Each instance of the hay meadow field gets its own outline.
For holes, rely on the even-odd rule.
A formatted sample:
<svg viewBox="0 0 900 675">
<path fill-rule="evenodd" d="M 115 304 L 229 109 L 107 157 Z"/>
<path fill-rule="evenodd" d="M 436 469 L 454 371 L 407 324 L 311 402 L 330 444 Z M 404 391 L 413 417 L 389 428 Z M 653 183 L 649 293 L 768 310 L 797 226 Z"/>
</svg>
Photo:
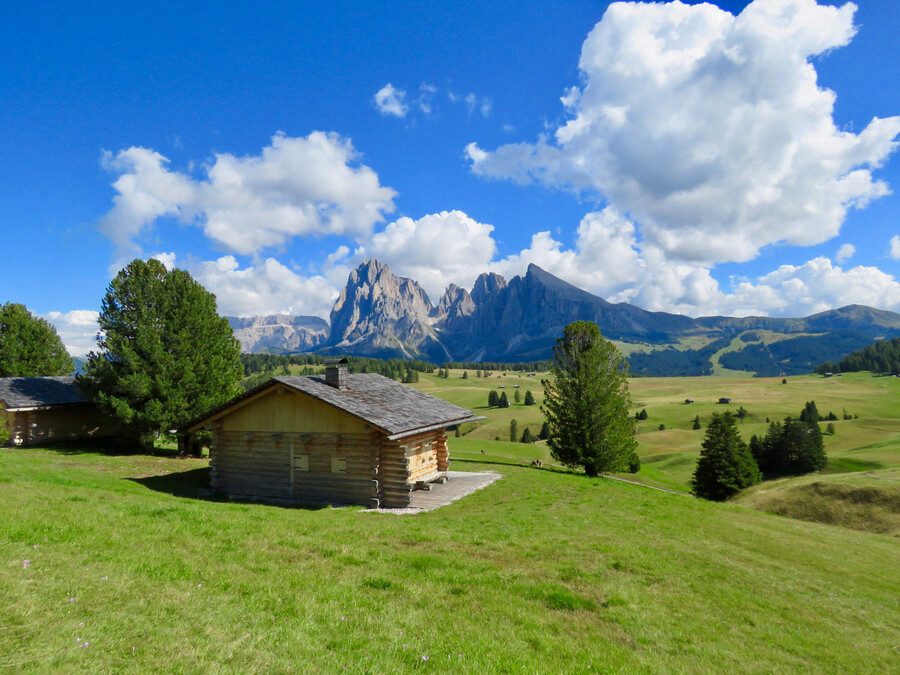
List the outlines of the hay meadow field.
<svg viewBox="0 0 900 675">
<path fill-rule="evenodd" d="M 766 416 L 796 415 L 806 400 L 816 400 L 820 411 L 860 416 L 835 423 L 836 435 L 826 437 L 831 473 L 785 481 L 795 488 L 827 493 L 830 486 L 897 488 L 900 379 L 858 374 L 840 378 L 790 377 L 788 382 L 721 377 L 631 381 L 636 409 L 649 412 L 639 428 L 642 472 L 624 477 L 673 490 L 666 492 L 602 477 L 593 479 L 553 466 L 530 468 L 532 458 L 549 459 L 545 445 L 505 442 L 510 419 L 540 428 L 539 406 L 483 410 L 490 387 L 530 389 L 540 403 L 540 377 L 504 375 L 486 380 L 452 372 L 448 379 L 424 375 L 416 386 L 487 415 L 487 420 L 450 443 L 455 470 L 494 470 L 504 476 L 491 486 L 437 511 L 407 516 L 371 513 L 359 508 L 292 508 L 218 500 L 206 495 L 207 461 L 133 454 L 126 447 L 103 453 L 79 449 L 0 449 L 0 670 L 7 672 L 351 673 L 820 672 L 893 672 L 900 661 L 900 537 L 889 529 L 882 533 L 781 517 L 741 505 L 742 499 L 763 501 L 786 485 L 765 484 L 727 505 L 704 502 L 684 494 L 703 432 L 690 430 L 695 414 L 705 420 L 726 396 L 751 413 L 741 430 L 744 435 L 764 429 Z"/>
</svg>

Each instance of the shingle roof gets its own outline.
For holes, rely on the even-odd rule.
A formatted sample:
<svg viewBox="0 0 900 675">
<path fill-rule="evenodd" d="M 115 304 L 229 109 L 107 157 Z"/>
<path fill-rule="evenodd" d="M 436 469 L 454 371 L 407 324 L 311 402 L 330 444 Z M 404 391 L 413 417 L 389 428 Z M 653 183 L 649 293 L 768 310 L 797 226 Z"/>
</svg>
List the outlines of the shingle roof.
<svg viewBox="0 0 900 675">
<path fill-rule="evenodd" d="M 88 402 L 78 388 L 74 376 L 48 376 L 46 377 L 16 377 L 0 378 L 0 398 L 8 410 L 24 408 L 44 407 L 75 404 Z"/>
<path fill-rule="evenodd" d="M 415 431 L 441 427 L 474 419 L 472 411 L 447 402 L 378 374 L 347 374 L 348 389 L 340 390 L 327 384 L 324 378 L 315 376 L 279 376 L 211 410 L 199 418 L 183 426 L 183 430 L 191 428 L 239 402 L 271 386 L 276 382 L 320 400 L 347 412 L 384 431 L 390 436 L 402 436 Z"/>
</svg>

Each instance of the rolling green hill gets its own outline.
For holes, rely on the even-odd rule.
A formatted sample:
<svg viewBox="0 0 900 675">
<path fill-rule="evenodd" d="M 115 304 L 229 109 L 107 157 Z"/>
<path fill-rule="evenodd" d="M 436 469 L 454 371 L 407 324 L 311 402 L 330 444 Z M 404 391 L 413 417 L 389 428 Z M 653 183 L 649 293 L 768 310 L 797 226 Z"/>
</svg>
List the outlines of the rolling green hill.
<svg viewBox="0 0 900 675">
<path fill-rule="evenodd" d="M 506 461 L 457 461 L 456 469 L 499 470 L 504 477 L 487 488 L 439 510 L 415 516 L 373 514 L 356 507 L 304 509 L 210 500 L 203 491 L 209 473 L 202 460 L 15 448 L 0 452 L 0 482 L 5 508 L 0 511 L 0 663 L 11 672 L 480 672 L 890 672 L 896 665 L 900 631 L 896 568 L 900 539 L 814 524 L 572 473 L 512 466 Z"/>
</svg>

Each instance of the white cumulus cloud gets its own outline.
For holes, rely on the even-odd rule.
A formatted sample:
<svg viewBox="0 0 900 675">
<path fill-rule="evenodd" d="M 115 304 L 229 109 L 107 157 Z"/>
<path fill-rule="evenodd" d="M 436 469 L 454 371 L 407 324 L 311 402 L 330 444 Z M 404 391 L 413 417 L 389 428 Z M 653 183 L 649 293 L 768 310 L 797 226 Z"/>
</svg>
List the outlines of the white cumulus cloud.
<svg viewBox="0 0 900 675">
<path fill-rule="evenodd" d="M 856 250 L 855 246 L 845 242 L 838 250 L 835 255 L 835 261 L 841 264 L 855 255 Z"/>
<path fill-rule="evenodd" d="M 99 329 L 99 312 L 90 310 L 74 310 L 67 312 L 52 311 L 43 317 L 55 327 L 62 341 L 71 356 L 84 356 L 92 350 L 96 349 L 96 339 Z"/>
<path fill-rule="evenodd" d="M 895 260 L 900 260 L 900 235 L 895 235 L 890 239 L 889 246 L 890 246 L 889 253 L 890 257 Z"/>
<path fill-rule="evenodd" d="M 900 283 L 892 276 L 875 267 L 859 266 L 844 270 L 825 257 L 818 257 L 799 266 L 784 265 L 752 282 L 743 282 L 737 285 L 726 301 L 724 309 L 731 311 L 741 308 L 763 308 L 766 314 L 777 316 L 803 316 L 850 304 L 861 304 L 895 311 L 900 309 Z"/>
<path fill-rule="evenodd" d="M 311 315 L 327 318 L 339 293 L 333 283 L 321 275 L 305 276 L 294 271 L 273 258 L 267 258 L 259 264 L 242 268 L 233 256 L 227 255 L 213 261 L 205 261 L 192 265 L 189 270 L 192 276 L 208 290 L 216 295 L 218 312 L 222 315 L 237 316 L 247 316 L 276 314 Z"/>
<path fill-rule="evenodd" d="M 260 155 L 239 157 L 226 153 L 218 154 L 205 168 L 205 180 L 169 169 L 167 158 L 149 149 L 134 147 L 104 157 L 104 165 L 111 171 L 120 174 L 113 184 L 116 193 L 113 207 L 101 220 L 98 228 L 118 246 L 120 259 L 141 253 L 135 239 L 159 218 L 168 217 L 202 226 L 206 235 L 227 250 L 242 254 L 252 254 L 267 248 L 280 246 L 297 236 L 336 234 L 354 237 L 367 237 L 376 223 L 384 220 L 384 214 L 394 211 L 395 190 L 380 184 L 377 174 L 369 167 L 357 162 L 358 156 L 350 141 L 332 133 L 313 132 L 306 137 L 293 138 L 278 133 Z"/>
<path fill-rule="evenodd" d="M 419 282 L 435 303 L 450 282 L 470 287 L 478 275 L 485 270 L 495 255 L 496 245 L 491 235 L 493 225 L 480 223 L 460 211 L 455 210 L 426 215 L 416 220 L 404 217 L 387 225 L 384 230 L 375 234 L 354 253 L 352 265 L 368 258 L 376 258 L 388 263 L 394 273 L 412 278 Z"/>
<path fill-rule="evenodd" d="M 474 172 L 483 176 L 542 183 L 602 197 L 639 224 L 643 241 L 664 251 L 669 258 L 699 264 L 752 260 L 763 246 L 779 242 L 805 246 L 823 242 L 837 235 L 849 208 L 863 208 L 870 200 L 888 194 L 888 186 L 871 175 L 897 147 L 900 117 L 873 120 L 859 135 L 837 129 L 832 118 L 836 94 L 819 86 L 811 57 L 848 44 L 855 33 L 852 2 L 839 7 L 819 5 L 813 0 L 754 0 L 737 17 L 710 4 L 613 3 L 585 40 L 579 64 L 584 84 L 567 90 L 562 100 L 571 118 L 550 136 L 531 143 L 509 144 L 488 152 L 472 142 L 466 150 Z"/>
<path fill-rule="evenodd" d="M 384 115 L 389 115 L 399 117 L 405 117 L 409 111 L 409 107 L 406 101 L 407 91 L 395 88 L 391 83 L 388 83 L 374 95 L 374 100 L 376 108 Z"/>
</svg>

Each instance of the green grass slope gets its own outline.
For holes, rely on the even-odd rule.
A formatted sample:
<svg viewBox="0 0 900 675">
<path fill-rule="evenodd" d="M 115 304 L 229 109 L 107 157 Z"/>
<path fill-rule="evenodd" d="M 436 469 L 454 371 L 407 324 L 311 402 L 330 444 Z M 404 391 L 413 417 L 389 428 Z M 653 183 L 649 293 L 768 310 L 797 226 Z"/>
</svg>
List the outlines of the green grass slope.
<svg viewBox="0 0 900 675">
<path fill-rule="evenodd" d="M 824 475 L 819 474 L 765 482 L 742 493 L 733 501 L 738 504 L 788 517 L 814 522 L 825 523 L 900 537 L 900 469 Z"/>
<path fill-rule="evenodd" d="M 889 672 L 896 668 L 900 629 L 896 567 L 900 545 L 896 538 L 817 525 L 576 474 L 457 459 L 455 468 L 498 469 L 504 477 L 490 487 L 434 512 L 405 517 L 368 513 L 358 508 L 293 509 L 200 499 L 208 475 L 203 461 L 17 449 L 0 451 L 0 595 L 0 665 L 9 672 L 477 672 Z"/>
<path fill-rule="evenodd" d="M 831 378 L 812 375 L 788 378 L 787 384 L 782 384 L 782 378 L 726 377 L 636 378 L 629 381 L 635 411 L 647 409 L 648 419 L 637 424 L 638 451 L 643 463 L 637 479 L 651 485 L 688 492 L 705 430 L 692 430 L 694 417 L 698 415 L 704 428 L 713 413 L 744 407 L 750 415 L 738 426 L 743 439 L 765 434 L 768 419 L 780 421 L 787 416 L 797 417 L 806 401 L 815 400 L 822 415 L 831 411 L 841 417 L 845 411 L 859 418 L 834 422 L 836 434 L 825 438 L 825 446 L 831 461 L 828 472 L 867 471 L 878 468 L 900 467 L 900 378 L 876 377 L 868 373 L 855 373 Z M 473 429 L 463 428 L 463 437 L 490 454 L 493 438 L 509 441 L 509 421 L 516 419 L 520 435 L 526 424 L 535 433 L 544 421 L 539 404 L 544 401 L 539 372 L 536 377 L 509 372 L 504 375 L 496 371 L 490 378 L 475 378 L 473 371 L 465 381 L 461 377 L 462 371 L 452 371 L 447 379 L 423 374 L 415 387 L 488 417 Z M 517 384 L 522 394 L 529 389 L 539 405 L 527 406 L 513 403 L 506 409 L 486 407 L 489 390 L 505 391 L 511 402 Z M 549 459 L 545 448 L 531 449 L 524 445 L 519 451 L 523 462 L 534 458 Z M 721 405 L 716 402 L 723 397 L 732 398 L 732 405 Z M 501 453 L 508 456 L 516 449 L 507 446 Z M 690 405 L 683 403 L 688 397 L 696 402 Z"/>
</svg>

